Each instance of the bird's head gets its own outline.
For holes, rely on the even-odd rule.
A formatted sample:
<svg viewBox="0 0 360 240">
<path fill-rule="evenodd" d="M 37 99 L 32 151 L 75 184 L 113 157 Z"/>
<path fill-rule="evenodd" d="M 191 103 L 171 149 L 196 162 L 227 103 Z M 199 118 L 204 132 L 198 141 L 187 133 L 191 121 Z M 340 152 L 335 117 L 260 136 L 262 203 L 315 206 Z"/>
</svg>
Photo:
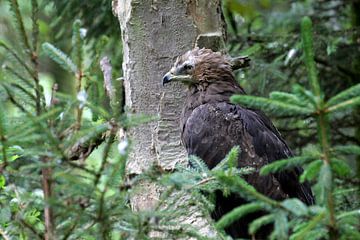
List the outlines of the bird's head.
<svg viewBox="0 0 360 240">
<path fill-rule="evenodd" d="M 220 80 L 223 81 L 227 79 L 234 79 L 232 71 L 231 65 L 227 58 L 219 52 L 213 52 L 212 50 L 203 48 L 201 49 L 195 48 L 178 57 L 174 65 L 169 72 L 165 74 L 162 80 L 163 85 L 170 82 L 178 81 L 190 86 L 195 85 L 200 85 L 204 83 L 209 84 Z"/>
</svg>

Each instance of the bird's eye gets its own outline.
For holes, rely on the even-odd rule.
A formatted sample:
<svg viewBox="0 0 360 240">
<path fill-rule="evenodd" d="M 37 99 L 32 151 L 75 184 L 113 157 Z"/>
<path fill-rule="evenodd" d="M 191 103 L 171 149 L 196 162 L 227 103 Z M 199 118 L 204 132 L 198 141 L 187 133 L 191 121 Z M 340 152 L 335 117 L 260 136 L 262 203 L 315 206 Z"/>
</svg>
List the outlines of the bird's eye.
<svg viewBox="0 0 360 240">
<path fill-rule="evenodd" d="M 183 68 L 186 70 L 190 70 L 194 67 L 193 66 L 189 64 L 185 64 Z"/>
</svg>

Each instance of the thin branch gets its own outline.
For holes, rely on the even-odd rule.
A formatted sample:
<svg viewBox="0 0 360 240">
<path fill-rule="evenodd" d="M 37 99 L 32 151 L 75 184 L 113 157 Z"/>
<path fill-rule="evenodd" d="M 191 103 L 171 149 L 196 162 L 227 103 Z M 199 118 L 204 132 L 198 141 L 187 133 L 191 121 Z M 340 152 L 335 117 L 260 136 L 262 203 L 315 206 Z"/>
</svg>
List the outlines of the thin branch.
<svg viewBox="0 0 360 240">
<path fill-rule="evenodd" d="M 106 134 L 109 129 L 104 129 L 104 131 L 100 132 L 94 136 L 90 138 L 84 137 L 79 138 L 72 146 L 67 148 L 66 151 L 67 158 L 70 160 L 80 160 L 83 162 L 93 151 L 95 149 L 100 145 L 106 140 Z"/>
<path fill-rule="evenodd" d="M 18 23 L 18 26 L 20 30 L 20 34 L 27 52 L 30 54 L 30 58 L 31 56 L 31 48 L 26 31 L 24 25 L 23 18 L 20 11 L 19 5 L 17 0 L 11 0 L 12 5 L 15 16 Z"/>
<path fill-rule="evenodd" d="M 0 173 L 4 172 L 3 171 L 7 166 L 8 165 L 7 156 L 6 147 L 7 149 L 6 139 L 4 135 L 2 134 L 4 133 L 0 133 L 0 139 L 2 146 L 3 163 L 0 166 Z"/>
<path fill-rule="evenodd" d="M 250 63 L 251 59 L 247 56 L 238 56 L 240 57 L 231 58 L 229 59 L 231 64 L 232 70 L 234 71 L 240 69 L 245 68 L 250 66 Z"/>
<path fill-rule="evenodd" d="M 32 114 L 21 105 L 23 104 L 18 103 L 12 94 L 10 90 L 6 85 L 2 85 L 4 88 L 9 98 L 10 102 L 14 104 L 17 107 L 23 112 L 27 114 L 27 115 L 31 115 Z"/>
<path fill-rule="evenodd" d="M 29 224 L 24 220 L 20 218 L 19 221 L 23 227 L 24 227 L 30 230 L 34 235 L 37 239 L 44 240 L 44 238 L 43 234 L 40 233 Z"/>
<path fill-rule="evenodd" d="M 10 238 L 7 234 L 5 230 L 3 230 L 0 226 L 0 236 L 5 240 L 10 240 Z"/>
<path fill-rule="evenodd" d="M 32 22 L 33 26 L 32 33 L 33 46 L 33 50 L 30 55 L 30 59 L 33 64 L 34 76 L 35 87 L 36 101 L 36 112 L 38 116 L 40 115 L 42 111 L 41 104 L 42 95 L 39 77 L 39 64 L 37 48 L 39 31 L 38 18 L 38 5 L 37 0 L 33 0 L 31 1 L 32 5 Z"/>
<path fill-rule="evenodd" d="M 101 228 L 102 236 L 103 239 L 107 239 L 106 234 L 108 228 L 105 220 L 104 212 L 105 204 L 104 202 L 105 198 L 105 194 L 107 191 L 107 185 L 104 190 L 101 193 L 100 199 L 99 208 L 97 219 L 97 220 L 99 223 Z"/>
<path fill-rule="evenodd" d="M 52 197 L 52 169 L 48 167 L 42 169 L 42 181 L 43 189 L 45 204 L 44 210 L 45 226 L 45 240 L 50 240 L 55 239 L 54 232 L 54 223 L 53 210 L 49 202 Z M 43 162 L 46 163 L 50 162 L 52 160 L 48 157 L 43 157 Z"/>
<path fill-rule="evenodd" d="M 202 180 L 193 185 L 186 188 L 184 189 L 187 190 L 192 189 L 199 186 L 203 185 L 211 181 L 216 180 L 216 177 L 210 177 L 208 178 L 202 179 Z"/>
<path fill-rule="evenodd" d="M 27 79 L 14 70 L 13 68 L 7 65 L 5 65 L 4 64 L 3 69 L 8 71 L 13 75 L 23 81 L 28 87 L 33 88 L 34 86 L 31 82 L 31 81 Z"/>
<path fill-rule="evenodd" d="M 304 59 L 308 74 L 309 81 L 311 89 L 313 93 L 318 99 L 316 106 L 317 110 L 317 114 L 315 117 L 317 121 L 318 131 L 318 137 L 321 147 L 323 155 L 323 162 L 324 166 L 330 167 L 331 159 L 330 146 L 329 125 L 329 121 L 324 102 L 323 92 L 319 83 L 317 75 L 317 71 L 315 61 L 315 57 L 313 45 L 312 22 L 309 17 L 303 17 L 301 24 L 301 28 L 302 38 L 304 53 Z M 335 214 L 334 200 L 333 198 L 332 189 L 329 189 L 327 195 L 327 205 L 329 213 L 329 236 L 331 240 L 338 239 L 338 229 Z M 330 183 L 326 183 L 331 186 L 334 179 L 330 178 Z"/>
<path fill-rule="evenodd" d="M 32 14 L 31 16 L 33 28 L 32 29 L 32 37 L 33 53 L 36 53 L 37 51 L 38 44 L 39 28 L 38 20 L 39 10 L 38 4 L 37 0 L 31 0 L 32 10 Z"/>
<path fill-rule="evenodd" d="M 73 163 L 74 162 L 69 161 L 65 161 L 66 163 L 67 164 L 74 168 L 85 171 L 85 172 L 90 174 L 94 176 L 97 176 L 97 173 L 96 172 L 81 165 Z"/>
<path fill-rule="evenodd" d="M 35 78 L 34 72 L 32 72 L 30 68 L 22 59 L 19 55 L 4 43 L 5 42 L 0 42 L 0 47 L 2 47 L 8 51 L 9 51 L 10 54 L 14 56 L 16 60 L 21 64 L 19 65 L 22 65 L 30 75 L 33 78 Z"/>
<path fill-rule="evenodd" d="M 35 96 L 26 89 L 20 85 L 15 83 L 11 83 L 11 87 L 12 86 L 18 89 L 27 95 L 33 100 L 35 101 L 36 100 Z"/>
</svg>

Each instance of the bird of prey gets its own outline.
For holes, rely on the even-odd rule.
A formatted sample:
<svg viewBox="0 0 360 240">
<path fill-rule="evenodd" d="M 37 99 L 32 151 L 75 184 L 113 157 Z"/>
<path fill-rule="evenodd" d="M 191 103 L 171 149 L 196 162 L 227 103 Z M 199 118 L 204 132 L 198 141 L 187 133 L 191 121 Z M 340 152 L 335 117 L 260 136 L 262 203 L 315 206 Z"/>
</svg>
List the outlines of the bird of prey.
<svg viewBox="0 0 360 240">
<path fill-rule="evenodd" d="M 187 96 L 180 120 L 182 142 L 189 155 L 195 155 L 201 158 L 210 169 L 216 166 L 234 146 L 240 146 L 241 150 L 238 160 L 238 167 L 253 167 L 255 172 L 245 176 L 245 180 L 263 194 L 275 200 L 283 200 L 287 198 L 298 198 L 309 206 L 315 202 L 309 183 L 300 183 L 298 179 L 303 170 L 299 167 L 277 173 L 264 176 L 259 176 L 259 171 L 262 166 L 280 159 L 288 158 L 293 156 L 292 152 L 278 131 L 267 116 L 261 111 L 244 107 L 230 102 L 230 97 L 235 94 L 247 94 L 235 79 L 229 58 L 219 52 L 213 52 L 212 50 L 195 48 L 178 57 L 174 65 L 169 72 L 165 74 L 162 81 L 163 85 L 170 82 L 179 81 L 188 86 Z M 235 193 L 225 197 L 220 191 L 216 196 L 215 209 L 212 215 L 216 220 L 239 205 L 247 202 Z M 234 238 L 248 237 L 247 224 L 260 215 L 254 214 L 237 221 L 224 230 Z M 257 238 L 266 238 L 269 232 L 264 230 Z"/>
</svg>

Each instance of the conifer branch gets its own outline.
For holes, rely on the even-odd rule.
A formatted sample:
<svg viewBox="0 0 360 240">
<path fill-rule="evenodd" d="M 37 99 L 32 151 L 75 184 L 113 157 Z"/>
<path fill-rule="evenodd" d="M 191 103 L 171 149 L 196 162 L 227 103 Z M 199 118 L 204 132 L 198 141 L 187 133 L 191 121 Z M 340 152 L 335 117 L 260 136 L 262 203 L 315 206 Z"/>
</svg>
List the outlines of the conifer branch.
<svg viewBox="0 0 360 240">
<path fill-rule="evenodd" d="M 325 109 L 325 113 L 327 113 L 342 110 L 347 108 L 356 106 L 360 105 L 360 97 L 355 97 L 353 98 L 352 98 L 337 104 L 329 107 L 330 108 Z"/>
<path fill-rule="evenodd" d="M 1 174 L 3 169 L 6 168 L 7 164 L 8 164 L 7 157 L 7 145 L 6 132 L 5 119 L 4 110 L 3 112 L 4 107 L 2 103 L 0 101 L 0 109 L 2 109 L 0 112 L 0 140 L 2 147 L 1 145 L 2 150 L 3 162 L 0 167 L 0 174 Z"/>
<path fill-rule="evenodd" d="M 44 43 L 43 42 L 42 47 L 44 51 L 49 57 L 60 65 L 64 70 L 69 71 L 75 74 L 78 74 L 78 68 L 68 56 L 63 52 L 62 51 L 51 44 L 49 43 Z"/>
<path fill-rule="evenodd" d="M 76 91 L 79 95 L 82 90 L 82 83 L 84 75 L 83 74 L 83 42 L 80 31 L 80 24 L 81 24 L 80 20 L 75 20 L 73 24 L 73 30 L 72 41 L 73 53 L 72 55 L 74 60 L 77 67 L 77 71 L 75 75 L 76 79 Z M 76 128 L 78 131 L 81 127 L 81 123 L 83 110 L 83 107 L 79 105 L 77 108 L 76 113 Z"/>
<path fill-rule="evenodd" d="M 313 113 L 313 109 L 308 107 L 300 106 L 281 101 L 278 100 L 252 96 L 246 95 L 235 95 L 230 98 L 232 102 L 254 108 L 260 108 L 260 109 L 273 114 L 277 116 L 309 116 Z"/>
<path fill-rule="evenodd" d="M 344 146 L 340 145 L 342 146 L 336 146 L 332 148 L 332 151 L 343 154 L 347 154 L 351 155 L 352 154 L 356 155 L 360 155 L 360 146 L 356 145 L 348 145 Z"/>
<path fill-rule="evenodd" d="M 275 161 L 262 167 L 260 171 L 261 176 L 262 175 L 266 175 L 271 173 L 275 173 L 287 169 L 312 161 L 320 157 L 321 156 L 315 155 L 313 156 L 299 156 Z"/>
<path fill-rule="evenodd" d="M 302 86 L 298 84 L 295 84 L 292 89 L 292 90 L 297 97 L 302 101 L 306 103 L 310 103 L 311 104 L 313 109 L 316 109 L 317 105 L 317 99 L 315 95 L 310 91 L 306 89 Z"/>
<path fill-rule="evenodd" d="M 25 220 L 20 218 L 19 220 L 18 220 L 23 227 L 30 230 L 30 232 L 32 232 L 36 238 L 40 240 L 44 240 L 45 238 L 43 234 L 38 232 L 32 225 L 28 224 Z"/>
<path fill-rule="evenodd" d="M 61 239 L 63 240 L 67 240 L 71 235 L 76 228 L 78 226 L 81 215 L 79 214 L 76 218 L 72 225 L 66 233 L 65 233 L 63 238 Z"/>
<path fill-rule="evenodd" d="M 33 56 L 34 58 L 34 54 L 37 53 L 38 49 L 38 43 L 39 29 L 38 18 L 39 12 L 39 8 L 37 0 L 31 0 L 32 10 L 31 18 L 32 20 L 32 40 L 33 52 Z M 37 54 L 36 57 L 37 59 Z"/>
<path fill-rule="evenodd" d="M 93 176 L 94 178 L 97 174 L 98 173 L 82 165 L 74 163 L 70 161 L 67 161 L 67 159 L 65 159 L 65 164 L 66 164 L 72 167 L 73 168 L 83 171 Z"/>
<path fill-rule="evenodd" d="M 306 168 L 300 177 L 300 181 L 302 182 L 314 180 L 316 176 L 317 177 L 323 162 L 323 161 L 319 159 L 319 160 L 312 161 Z"/>
<path fill-rule="evenodd" d="M 317 114 L 318 138 L 319 139 L 323 154 L 323 165 L 321 169 L 320 174 L 326 175 L 330 174 L 330 177 L 325 178 L 327 181 L 322 183 L 325 186 L 322 186 L 324 193 L 327 197 L 327 205 L 329 210 L 330 220 L 329 225 L 329 229 L 330 239 L 334 240 L 338 238 L 338 233 L 336 220 L 335 215 L 334 201 L 332 193 L 332 181 L 330 164 L 331 164 L 329 129 L 329 123 L 328 116 L 325 109 L 325 105 L 323 102 L 323 94 L 320 87 L 317 77 L 317 73 L 314 58 L 314 54 L 312 34 L 312 23 L 309 17 L 303 17 L 301 24 L 301 30 L 305 60 L 306 65 L 309 77 L 310 84 L 313 92 L 318 98 L 317 110 Z"/>
<path fill-rule="evenodd" d="M 271 206 L 276 208 L 280 208 L 286 210 L 280 203 L 260 193 L 252 186 L 247 183 L 247 182 L 237 175 L 227 176 L 224 174 L 219 173 L 218 172 L 217 177 L 219 181 L 224 183 L 228 186 L 230 186 L 237 190 L 237 192 L 243 192 L 252 197 Z"/>
<path fill-rule="evenodd" d="M 299 106 L 306 106 L 306 102 L 302 101 L 294 94 L 290 93 L 281 92 L 277 91 L 274 91 L 270 93 L 270 99 L 274 99 L 275 100 L 284 102 L 293 104 Z"/>
<path fill-rule="evenodd" d="M 21 37 L 22 42 L 25 48 L 25 52 L 29 54 L 31 60 L 32 56 L 32 49 L 30 45 L 26 31 L 24 26 L 23 19 L 23 18 L 20 11 L 18 1 L 16 0 L 8 0 L 10 1 L 11 9 L 14 14 L 14 16 L 16 20 L 18 30 Z"/>
<path fill-rule="evenodd" d="M 318 80 L 316 67 L 314 59 L 313 43 L 312 30 L 312 23 L 309 17 L 304 17 L 302 20 L 301 25 L 302 43 L 303 43 L 305 62 L 308 73 L 309 80 L 311 88 L 314 93 L 319 99 L 322 98 L 322 94 L 320 86 Z"/>
<path fill-rule="evenodd" d="M 17 60 L 19 64 L 23 66 L 30 75 L 31 77 L 35 79 L 36 77 L 34 73 L 31 69 L 22 59 L 18 54 L 9 47 L 2 41 L 0 39 L 0 47 L 2 47 L 6 50 L 13 56 L 14 56 L 16 60 Z"/>
<path fill-rule="evenodd" d="M 325 217 L 326 216 L 325 211 L 324 211 L 319 214 L 313 217 L 306 225 L 306 227 L 299 232 L 295 234 L 293 239 L 296 240 L 301 240 L 305 239 L 306 234 L 307 234 L 319 224 Z"/>
<path fill-rule="evenodd" d="M 259 228 L 272 222 L 275 220 L 275 215 L 273 214 L 269 214 L 260 217 L 253 221 L 249 226 L 249 232 L 253 237 L 255 240 L 255 234 Z"/>
<path fill-rule="evenodd" d="M 34 101 L 36 101 L 36 99 L 34 95 L 26 89 L 20 85 L 15 83 L 11 83 L 11 86 L 18 89 L 24 93 L 28 96 Z"/>
<path fill-rule="evenodd" d="M 240 207 L 235 208 L 231 211 L 221 217 L 222 218 L 218 220 L 216 224 L 216 228 L 220 229 L 224 229 L 235 221 L 241 218 L 246 215 L 256 211 L 261 210 L 263 209 L 263 205 L 261 203 L 255 202 L 256 203 L 251 203 L 239 206 Z"/>
<path fill-rule="evenodd" d="M 344 102 L 350 99 L 355 98 L 360 96 L 360 83 L 358 84 L 356 84 L 356 85 L 342 91 L 328 100 L 326 105 L 329 107 L 333 106 L 342 102 Z"/>
<path fill-rule="evenodd" d="M 22 104 L 18 103 L 18 102 L 13 95 L 11 91 L 6 85 L 2 84 L 2 85 L 6 92 L 11 103 L 15 105 L 18 108 L 24 113 L 29 114 L 27 115 L 31 115 L 31 114 L 28 110 L 24 108 Z"/>
<path fill-rule="evenodd" d="M 33 88 L 34 87 L 33 83 L 26 78 L 21 75 L 17 72 L 10 66 L 6 65 L 3 65 L 3 69 L 7 71 L 17 78 L 24 82 L 29 88 Z"/>
<path fill-rule="evenodd" d="M 74 21 L 72 28 L 73 28 L 72 37 L 72 58 L 77 66 L 78 68 L 79 75 L 81 75 L 80 73 L 82 72 L 83 64 L 83 42 L 80 30 L 81 25 L 81 21 L 78 19 Z M 77 82 L 77 90 L 80 90 L 81 88 L 81 82 Z"/>
</svg>

